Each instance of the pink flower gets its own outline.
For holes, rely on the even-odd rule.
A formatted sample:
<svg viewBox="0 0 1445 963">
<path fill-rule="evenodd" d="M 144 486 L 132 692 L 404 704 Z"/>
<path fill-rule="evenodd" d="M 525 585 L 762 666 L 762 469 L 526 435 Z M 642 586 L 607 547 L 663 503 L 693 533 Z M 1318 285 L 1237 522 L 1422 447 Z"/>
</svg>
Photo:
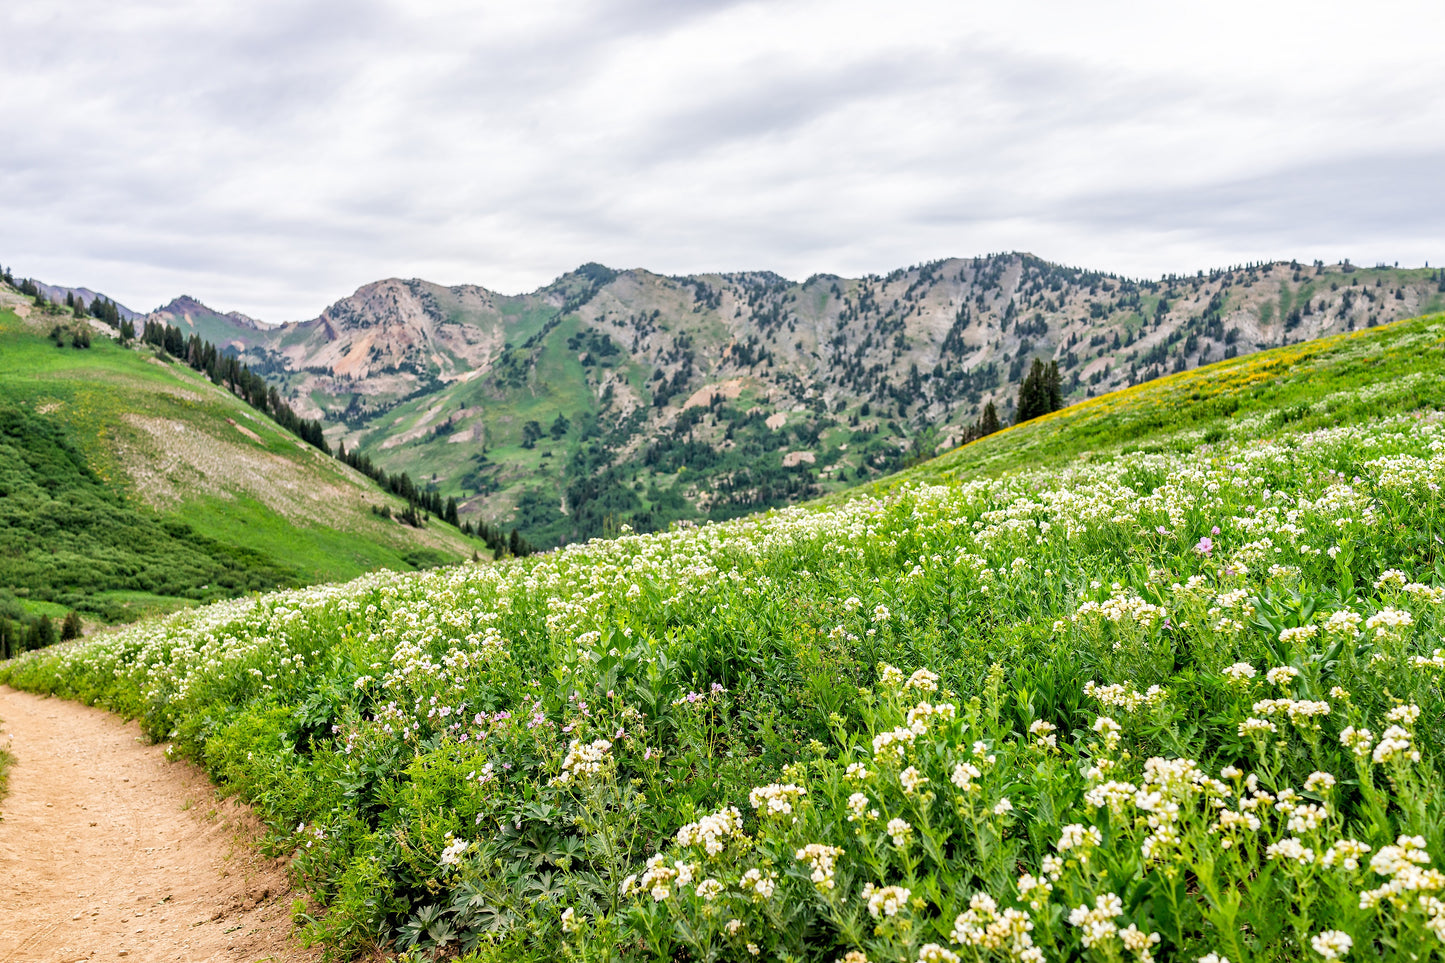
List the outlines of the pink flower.
<svg viewBox="0 0 1445 963">
<path fill-rule="evenodd" d="M 1212 539 L 1208 536 L 1203 536 L 1194 548 L 1199 555 L 1208 555 L 1212 552 L 1213 544 Z"/>
</svg>

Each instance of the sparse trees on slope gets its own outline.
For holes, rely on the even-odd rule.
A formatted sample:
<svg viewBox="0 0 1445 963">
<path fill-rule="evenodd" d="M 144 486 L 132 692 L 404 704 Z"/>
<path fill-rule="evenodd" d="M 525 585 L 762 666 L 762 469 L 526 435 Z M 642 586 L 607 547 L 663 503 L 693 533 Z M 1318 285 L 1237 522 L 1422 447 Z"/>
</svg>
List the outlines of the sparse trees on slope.
<svg viewBox="0 0 1445 963">
<path fill-rule="evenodd" d="M 48 615 L 43 615 L 35 625 L 33 631 L 31 648 L 44 648 L 54 644 L 58 641 L 57 634 L 54 624 Z"/>
<path fill-rule="evenodd" d="M 525 449 L 530 449 L 534 448 L 537 440 L 541 438 L 542 434 L 542 430 L 540 424 L 534 420 L 528 420 L 523 427 L 521 446 Z"/>
</svg>

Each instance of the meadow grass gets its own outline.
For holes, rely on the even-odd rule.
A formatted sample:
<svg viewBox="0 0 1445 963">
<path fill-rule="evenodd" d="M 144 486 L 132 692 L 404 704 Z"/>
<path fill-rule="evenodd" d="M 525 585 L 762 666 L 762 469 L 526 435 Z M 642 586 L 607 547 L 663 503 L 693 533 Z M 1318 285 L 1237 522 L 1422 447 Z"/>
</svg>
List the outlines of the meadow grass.
<svg viewBox="0 0 1445 963">
<path fill-rule="evenodd" d="M 3 803 L 9 792 L 9 781 L 10 769 L 16 763 L 16 758 L 6 745 L 0 745 L 0 803 Z M 0 732 L 3 732 L 3 720 L 0 720 Z M 4 815 L 0 815 L 1 820 Z"/>
<path fill-rule="evenodd" d="M 1065 462 L 1135 442 L 1146 448 L 1188 450 L 1207 440 L 1217 441 L 1239 431 L 1241 423 L 1263 413 L 1282 425 L 1287 418 L 1297 429 L 1348 424 L 1392 411 L 1445 406 L 1445 392 L 1435 375 L 1445 363 L 1445 317 L 1434 315 L 1325 338 L 1216 363 L 1090 399 L 973 442 L 913 469 L 873 483 L 871 491 L 916 481 L 943 481 Z M 1401 389 L 1382 395 L 1371 389 L 1399 381 Z M 1261 431 L 1251 420 L 1242 429 L 1249 434 Z"/>
<path fill-rule="evenodd" d="M 451 953 L 472 960 L 1148 961 L 1429 960 L 1445 954 L 1445 801 L 1442 614 L 1445 610 L 1445 366 L 1438 362 L 1445 319 L 1431 318 L 1172 378 L 1012 429 L 853 497 L 711 525 L 598 541 L 508 563 L 393 574 L 215 604 L 22 657 L 0 668 L 0 681 L 117 709 L 255 806 L 325 911 L 302 923 L 340 959 L 380 947 L 414 961 Z"/>
<path fill-rule="evenodd" d="M 0 484 L 0 601 L 34 615 L 61 616 L 75 608 L 91 619 L 115 621 L 253 590 L 347 578 L 378 568 L 412 569 L 462 559 L 474 548 L 454 530 L 438 524 L 423 534 L 374 517 L 367 505 L 403 506 L 343 465 L 311 449 L 196 371 L 97 335 L 88 349 L 60 346 L 10 311 L 0 311 Z M 209 460 L 210 475 L 194 469 Z"/>
</svg>

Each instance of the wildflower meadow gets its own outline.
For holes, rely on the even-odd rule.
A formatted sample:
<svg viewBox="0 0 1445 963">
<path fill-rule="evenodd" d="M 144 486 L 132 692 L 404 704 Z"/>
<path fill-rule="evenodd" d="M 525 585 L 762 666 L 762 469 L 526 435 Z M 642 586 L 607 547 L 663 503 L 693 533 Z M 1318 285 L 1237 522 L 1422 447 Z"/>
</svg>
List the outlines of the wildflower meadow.
<svg viewBox="0 0 1445 963">
<path fill-rule="evenodd" d="M 216 604 L 22 657 L 0 668 L 0 680 L 125 712 L 256 808 L 316 899 L 297 919 L 338 958 L 380 948 L 410 959 L 912 961 L 1139 961 L 1428 960 L 1445 958 L 1444 562 L 1445 420 L 1418 410 L 1307 432 L 1262 416 L 1209 436 L 1182 434 L 1157 451 L 1097 453 L 1057 467 L 942 484 L 902 483 L 888 492 L 708 526 L 602 540 L 512 562 L 391 575 Z"/>
</svg>

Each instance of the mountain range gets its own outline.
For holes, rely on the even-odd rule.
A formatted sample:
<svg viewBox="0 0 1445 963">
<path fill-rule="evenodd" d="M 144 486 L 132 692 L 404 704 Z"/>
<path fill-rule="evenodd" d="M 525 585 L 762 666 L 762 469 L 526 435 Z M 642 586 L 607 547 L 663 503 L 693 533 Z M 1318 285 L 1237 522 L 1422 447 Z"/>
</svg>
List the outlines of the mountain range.
<svg viewBox="0 0 1445 963">
<path fill-rule="evenodd" d="M 182 297 L 146 316 L 234 352 L 275 385 L 299 414 L 324 422 L 328 439 L 458 498 L 463 516 L 519 528 L 537 545 L 559 544 L 616 530 L 729 517 L 853 485 L 958 444 L 990 401 L 1008 424 L 1021 381 L 1034 357 L 1057 361 L 1068 403 L 1219 359 L 1438 310 L 1445 301 L 1445 271 L 1276 261 L 1148 281 L 1062 266 L 1026 253 L 940 260 L 856 279 L 819 274 L 797 283 L 767 271 L 673 276 L 587 264 L 528 294 L 506 295 L 481 287 L 392 278 L 368 284 L 306 322 L 271 325 Z"/>
</svg>

